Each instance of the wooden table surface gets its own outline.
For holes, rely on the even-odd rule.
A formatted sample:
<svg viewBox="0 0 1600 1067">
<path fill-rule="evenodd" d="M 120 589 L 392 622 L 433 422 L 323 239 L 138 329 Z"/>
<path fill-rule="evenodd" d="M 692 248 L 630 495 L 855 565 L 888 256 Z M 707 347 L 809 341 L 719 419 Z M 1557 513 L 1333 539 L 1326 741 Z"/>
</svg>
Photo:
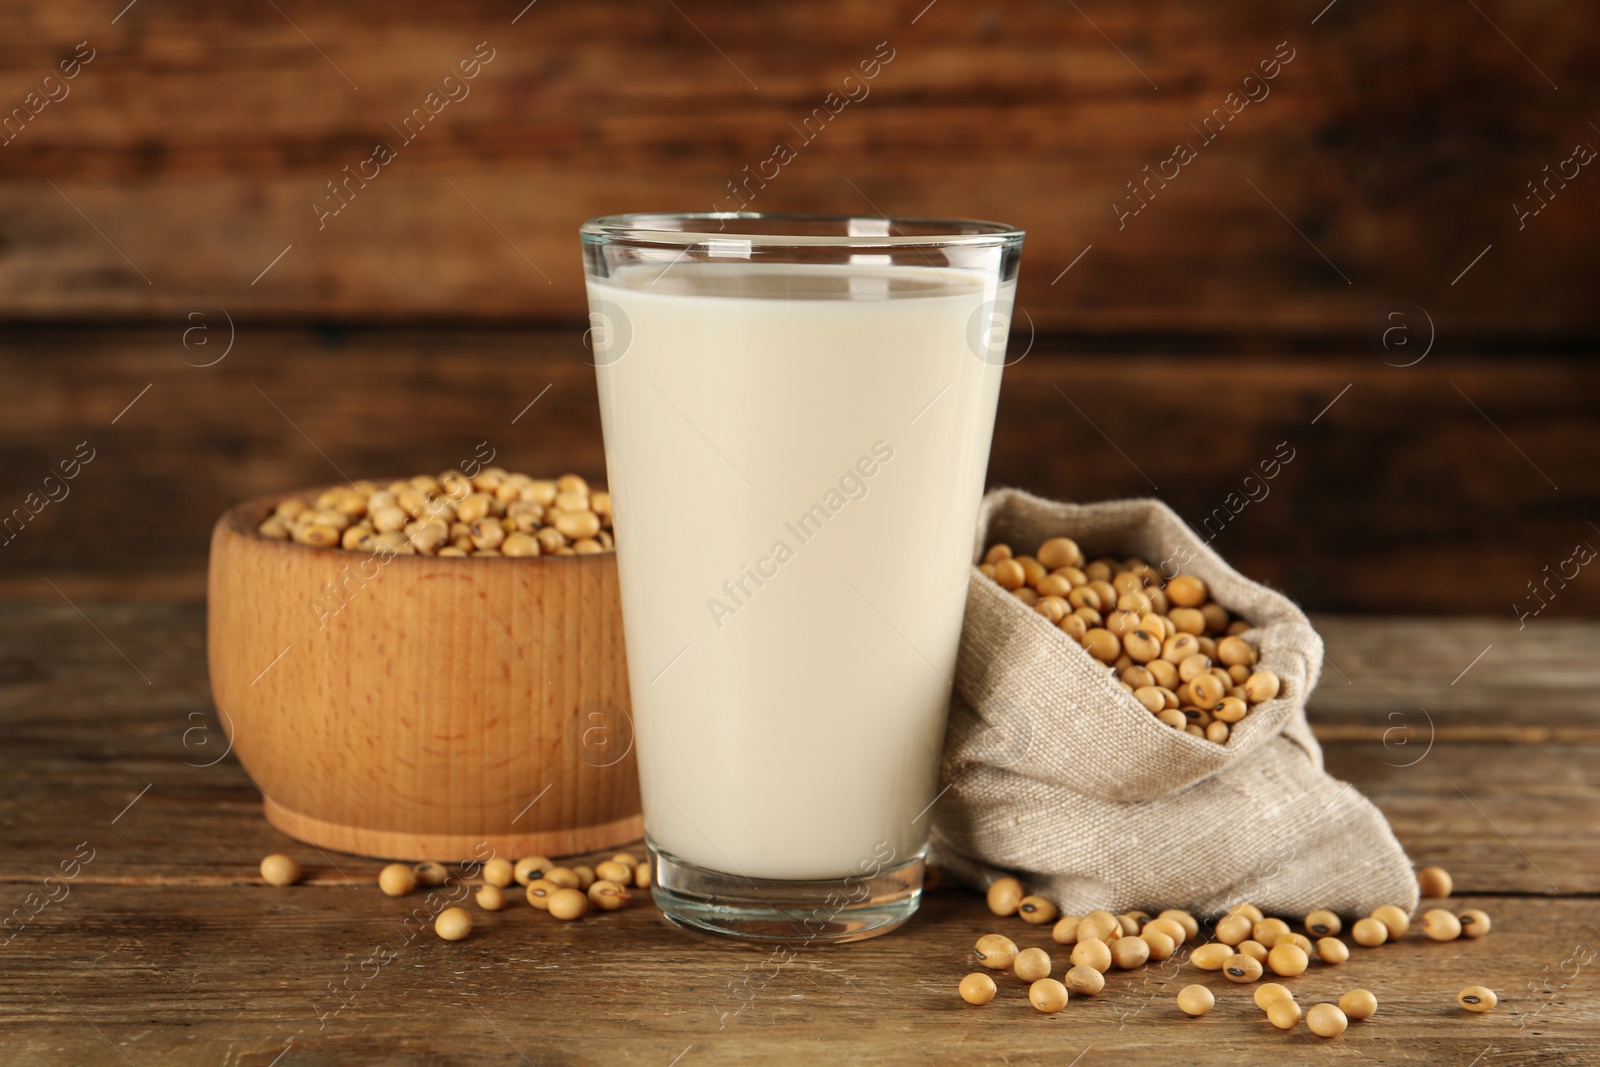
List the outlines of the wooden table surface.
<svg viewBox="0 0 1600 1067">
<path fill-rule="evenodd" d="M 999 928 L 1024 944 L 1049 944 L 1047 932 L 989 916 L 978 896 L 959 890 L 936 891 L 902 931 L 854 946 L 808 949 L 779 966 L 769 949 L 670 928 L 651 904 L 566 925 L 523 906 L 478 917 L 478 929 L 461 944 L 408 934 L 399 920 L 419 901 L 389 900 L 375 889 L 377 862 L 316 851 L 281 837 L 263 821 L 258 793 L 224 747 L 208 697 L 201 606 L 77 601 L 0 610 L 0 916 L 0 1062 L 24 1064 L 556 1064 L 651 1065 L 770 1062 L 1149 1064 L 1271 1062 L 1459 1064 L 1463 1067 L 1600 1063 L 1600 657 L 1600 622 L 1535 621 L 1320 618 L 1330 661 L 1312 711 L 1330 772 L 1361 787 L 1385 812 L 1416 863 L 1445 865 L 1455 874 L 1459 905 L 1485 908 L 1495 923 L 1486 940 L 1433 944 L 1416 935 L 1289 981 L 1306 1004 L 1361 985 L 1379 997 L 1379 1014 L 1330 1041 L 1270 1028 L 1242 988 L 1190 967 L 1112 973 L 1102 996 L 1074 1000 L 1059 1016 L 1038 1015 L 1014 978 L 986 1008 L 967 1007 L 954 992 L 978 935 Z M 258 859 L 278 849 L 301 858 L 309 880 L 286 890 L 259 884 Z M 1174 993 L 1196 980 L 1217 992 L 1217 1009 L 1197 1021 L 1178 1014 Z M 1455 992 L 1475 982 L 1498 990 L 1498 1010 L 1473 1016 L 1454 1006 Z"/>
</svg>

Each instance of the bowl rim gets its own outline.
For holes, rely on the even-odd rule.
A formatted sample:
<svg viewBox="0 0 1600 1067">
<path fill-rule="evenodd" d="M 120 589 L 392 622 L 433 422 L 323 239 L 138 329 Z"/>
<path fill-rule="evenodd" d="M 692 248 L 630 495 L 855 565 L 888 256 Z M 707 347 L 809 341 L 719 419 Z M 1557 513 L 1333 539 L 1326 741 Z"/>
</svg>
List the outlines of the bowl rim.
<svg viewBox="0 0 1600 1067">
<path fill-rule="evenodd" d="M 256 528 L 283 501 L 292 497 L 309 495 L 313 497 L 330 488 L 343 487 L 346 483 L 326 483 L 305 489 L 289 490 L 244 500 L 228 507 L 218 519 L 215 528 L 259 544 L 274 546 L 281 549 L 317 553 L 333 553 L 346 558 L 366 558 L 370 555 L 351 551 L 338 546 L 314 546 L 265 537 Z M 446 561 L 449 565 L 464 564 L 494 565 L 504 561 L 523 564 L 537 564 L 541 561 L 578 561 L 615 560 L 616 553 L 614 549 L 596 553 L 567 556 L 541 553 L 537 556 L 501 557 L 442 557 L 417 553 L 412 555 L 393 554 L 388 562 L 411 561 L 404 565 L 414 565 L 426 561 L 433 562 Z"/>
</svg>

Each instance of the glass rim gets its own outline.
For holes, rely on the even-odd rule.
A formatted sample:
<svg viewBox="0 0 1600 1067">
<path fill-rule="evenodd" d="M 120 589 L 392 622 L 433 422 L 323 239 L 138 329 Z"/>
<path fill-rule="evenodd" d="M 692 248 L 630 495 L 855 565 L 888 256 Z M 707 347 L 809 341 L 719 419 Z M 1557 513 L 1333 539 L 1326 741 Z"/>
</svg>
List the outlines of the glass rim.
<svg viewBox="0 0 1600 1067">
<path fill-rule="evenodd" d="M 580 226 L 581 240 L 591 243 L 686 248 L 718 242 L 736 242 L 754 248 L 859 248 L 998 247 L 1023 241 L 1025 231 L 1007 224 L 977 219 L 777 212 L 648 212 L 602 216 L 590 219 Z"/>
</svg>

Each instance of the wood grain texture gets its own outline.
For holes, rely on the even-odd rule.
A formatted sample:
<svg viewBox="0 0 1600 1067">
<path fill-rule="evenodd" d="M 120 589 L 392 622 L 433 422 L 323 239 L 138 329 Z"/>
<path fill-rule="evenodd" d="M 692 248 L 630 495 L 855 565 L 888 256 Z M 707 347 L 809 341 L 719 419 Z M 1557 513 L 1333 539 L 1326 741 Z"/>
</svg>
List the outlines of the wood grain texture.
<svg viewBox="0 0 1600 1067">
<path fill-rule="evenodd" d="M 1569 181 L 1548 178 L 1579 142 L 1600 143 L 1591 122 L 1598 81 L 1587 47 L 1600 25 L 1593 8 L 1551 0 L 1523 4 L 1275 5 L 1249 0 L 1199 6 L 1156 0 L 1129 5 L 910 0 L 874 6 L 811 1 L 774 10 L 715 0 L 670 4 L 488 1 L 218 6 L 195 1 L 137 5 L 115 19 L 99 3 L 9 1 L 0 10 L 9 31 L 0 56 L 0 107 L 9 115 L 82 40 L 96 51 L 62 99 L 20 119 L 0 155 L 0 316 L 22 318 L 182 316 L 203 301 L 249 317 L 570 319 L 583 308 L 575 227 L 602 212 L 734 208 L 733 182 L 753 209 L 1000 217 L 1029 231 L 1020 299 L 1040 326 L 1092 333 L 1356 334 L 1395 300 L 1417 301 L 1456 334 L 1595 335 L 1593 230 L 1600 215 L 1600 183 L 1582 169 Z M 495 57 L 408 141 L 402 123 L 482 41 Z M 314 206 L 384 140 L 397 158 L 342 194 L 347 207 L 320 223 Z M 1295 58 L 1256 90 L 1243 81 L 1281 47 Z M 1168 181 L 1148 178 L 1183 142 L 1198 156 Z M 1515 204 L 1539 204 L 1527 183 L 1548 181 L 1548 207 L 1520 222 Z M 1228 93 L 1270 92 L 1230 118 Z M 858 79 L 874 54 L 893 55 L 869 82 Z M 796 153 L 781 169 L 765 163 L 782 142 Z M 1221 108 L 1223 133 L 1201 132 Z"/>
<path fill-rule="evenodd" d="M 1489 911 L 1495 928 L 1484 940 L 1434 944 L 1416 935 L 1285 981 L 1307 1006 L 1365 987 L 1379 998 L 1378 1014 L 1331 1041 L 1274 1030 L 1251 1001 L 1251 991 L 1188 965 L 1110 973 L 1102 995 L 1075 999 L 1056 1017 L 1034 1012 L 1021 982 L 1007 975 L 994 1002 L 976 1009 L 957 999 L 956 984 L 973 966 L 971 946 L 982 934 L 1001 929 L 1022 945 L 1054 948 L 1046 931 L 989 915 L 977 895 L 955 890 L 931 894 L 919 916 L 892 935 L 844 948 L 809 948 L 780 963 L 771 951 L 669 928 L 650 904 L 562 925 L 524 905 L 498 914 L 477 913 L 470 938 L 450 945 L 428 932 L 409 941 L 403 921 L 422 899 L 388 900 L 375 889 L 83 885 L 5 948 L 29 970 L 0 973 L 0 1050 L 35 1064 L 154 1064 L 260 1067 L 348 1064 L 672 1064 L 932 1063 L 939 1067 L 996 1060 L 996 1044 L 1011 1062 L 1164 1064 L 1311 1063 L 1344 1058 L 1367 1064 L 1471 1064 L 1475 1056 L 1516 1067 L 1592 1066 L 1600 1025 L 1594 966 L 1566 962 L 1600 949 L 1589 900 L 1462 895 L 1450 903 Z M 1179 1015 L 1172 998 L 1191 982 L 1213 989 L 1218 1007 L 1198 1022 Z M 1455 1007 L 1454 994 L 1468 984 L 1489 985 L 1502 997 L 1495 1012 L 1478 1018 Z M 116 862 L 108 848 L 94 862 Z"/>
<path fill-rule="evenodd" d="M 1394 614 L 1457 613 L 1512 617 L 1540 606 L 1528 586 L 1550 582 L 1530 633 L 1553 617 L 1600 613 L 1600 582 L 1589 565 L 1568 582 L 1553 577 L 1580 542 L 1599 546 L 1600 467 L 1589 461 L 1600 445 L 1591 399 L 1600 395 L 1600 369 L 1581 356 L 1486 357 L 1446 340 L 1423 362 L 1402 370 L 1367 355 L 1263 347 L 1136 355 L 1042 337 L 1004 376 L 989 473 L 990 484 L 1019 486 L 1051 498 L 1084 501 L 1154 494 L 1169 502 L 1245 574 L 1271 583 L 1312 610 Z M 508 466 L 550 476 L 569 470 L 597 479 L 605 473 L 593 372 L 578 330 L 298 329 L 238 325 L 230 354 L 209 368 L 225 349 L 228 326 L 214 311 L 186 349 L 181 318 L 159 329 L 19 329 L 0 342 L 0 518 L 11 514 L 82 441 L 98 451 L 60 503 L 51 503 L 0 547 L 0 589 L 8 595 L 60 600 L 49 580 L 75 598 L 201 598 L 207 532 L 220 512 L 239 500 L 333 479 L 451 467 L 487 442 Z M 1294 456 L 1269 483 L 1259 477 L 1282 443 Z"/>
<path fill-rule="evenodd" d="M 1521 628 L 1502 619 L 1456 619 L 1446 626 L 1431 618 L 1384 618 L 1378 626 L 1369 618 L 1320 616 L 1314 621 L 1326 644 L 1324 669 L 1316 696 L 1319 735 L 1325 739 L 1387 743 L 1396 766 L 1420 759 L 1431 738 L 1473 743 L 1600 743 L 1600 660 L 1578 653 L 1590 625 L 1587 621 L 1542 619 Z"/>
<path fill-rule="evenodd" d="M 258 795 L 232 757 L 216 761 L 217 721 L 206 697 L 203 612 L 192 604 L 6 604 L 0 620 L 0 828 L 10 847 L 0 851 L 0 959 L 0 1058 L 36 1064 L 333 1064 L 520 1064 L 896 1062 L 966 1064 L 1003 1052 L 1012 1061 L 1148 1064 L 1221 1064 L 1265 1058 L 1298 1063 L 1338 1056 L 1378 1063 L 1592 1065 L 1600 1036 L 1599 931 L 1594 924 L 1600 795 L 1596 746 L 1505 739 L 1491 745 L 1439 736 L 1423 759 L 1382 739 L 1325 741 L 1328 767 L 1377 801 L 1416 862 L 1445 864 L 1456 876 L 1455 907 L 1483 907 L 1495 920 L 1487 940 L 1435 944 L 1415 936 L 1287 981 L 1307 1004 L 1362 986 L 1379 997 L 1380 1014 L 1329 1043 L 1265 1025 L 1243 989 L 1189 967 L 1112 973 L 1102 996 L 1075 999 L 1059 1017 L 1038 1016 L 1013 978 L 985 1009 L 964 1006 L 954 992 L 978 935 L 999 928 L 1024 945 L 1051 946 L 1044 930 L 989 916 L 979 898 L 962 891 L 935 891 L 907 927 L 882 939 L 776 959 L 769 949 L 669 928 L 650 903 L 564 925 L 523 906 L 478 918 L 473 936 L 450 945 L 419 929 L 437 902 L 386 899 L 374 888 L 379 862 L 306 848 L 281 836 L 262 819 Z M 1476 717 L 1514 687 L 1553 729 L 1594 729 L 1589 680 L 1600 623 L 1543 623 L 1538 646 L 1508 620 L 1320 619 L 1319 624 L 1350 681 L 1318 690 L 1310 714 L 1319 734 L 1360 726 L 1403 694 L 1442 715 Z M 280 891 L 260 885 L 255 864 L 269 850 L 291 851 L 307 867 L 307 883 Z M 1190 981 L 1214 988 L 1219 1006 L 1200 1021 L 1179 1017 L 1171 998 Z M 1469 1017 L 1452 1000 L 1465 984 L 1489 984 L 1502 998 L 1495 1013 Z M 1454 685 L 1458 661 L 1483 640 L 1495 649 Z M 81 861 L 65 895 L 42 880 L 76 856 Z M 28 897 L 48 889 L 59 899 L 39 909 Z"/>
<path fill-rule="evenodd" d="M 498 855 L 550 855 L 610 848 L 641 836 L 642 825 L 615 555 L 469 560 L 318 549 L 260 538 L 254 531 L 281 496 L 241 504 L 220 518 L 213 533 L 208 594 L 208 663 L 213 695 L 236 756 L 262 791 L 266 817 L 279 830 L 322 848 L 382 857 L 454 861 Z"/>
</svg>

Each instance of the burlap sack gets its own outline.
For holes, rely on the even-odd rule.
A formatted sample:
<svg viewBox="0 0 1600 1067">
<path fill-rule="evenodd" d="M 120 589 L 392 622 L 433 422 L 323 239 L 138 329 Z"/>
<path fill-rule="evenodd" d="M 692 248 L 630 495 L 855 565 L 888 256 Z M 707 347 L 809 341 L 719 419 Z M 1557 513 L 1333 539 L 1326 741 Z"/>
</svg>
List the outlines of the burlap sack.
<svg viewBox="0 0 1600 1067">
<path fill-rule="evenodd" d="M 1319 676 L 1323 644 L 1304 615 L 1289 599 L 1233 571 L 1181 518 L 1157 500 L 1129 500 L 1082 506 L 1049 502 L 1013 489 L 988 493 L 981 508 L 976 552 L 1003 541 L 1021 553 L 1056 535 L 1073 537 L 1088 557 L 1138 555 L 1169 575 L 1182 571 L 1205 580 L 1215 599 L 1254 627 L 1245 636 L 1283 682 L 1278 698 L 1254 707 L 1222 746 L 1161 724 L 1072 639 L 976 570 L 972 572 L 943 767 L 945 791 L 935 808 L 934 858 L 956 878 L 981 886 L 1007 872 L 1069 912 L 1180 907 L 1206 917 L 1248 901 L 1273 914 L 1300 916 L 1318 907 L 1363 917 L 1381 903 L 1415 908 L 1418 889 L 1407 857 L 1377 809 L 1353 788 L 1323 773 L 1321 752 L 1305 718 L 1304 705 Z"/>
</svg>

